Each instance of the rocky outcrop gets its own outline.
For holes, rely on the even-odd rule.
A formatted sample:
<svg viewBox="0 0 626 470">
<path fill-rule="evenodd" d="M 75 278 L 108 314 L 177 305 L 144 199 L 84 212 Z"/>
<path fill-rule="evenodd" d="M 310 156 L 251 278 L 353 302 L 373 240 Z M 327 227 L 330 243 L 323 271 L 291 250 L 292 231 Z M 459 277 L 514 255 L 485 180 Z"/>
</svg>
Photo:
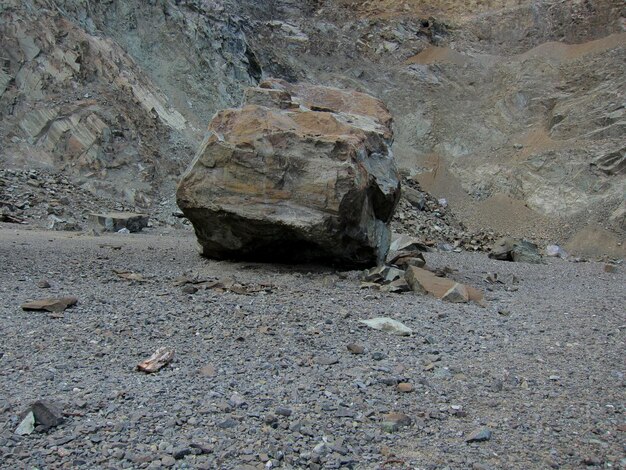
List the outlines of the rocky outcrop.
<svg viewBox="0 0 626 470">
<path fill-rule="evenodd" d="M 247 90 L 243 108 L 221 110 L 210 123 L 209 133 L 177 189 L 177 203 L 194 227 L 203 255 L 218 258 L 247 258 L 294 262 L 321 261 L 352 265 L 371 265 L 384 261 L 390 242 L 389 224 L 400 195 L 400 183 L 389 147 L 392 138 L 391 117 L 382 102 L 362 93 L 342 91 L 334 88 L 308 85 L 292 85 L 282 81 L 264 81 L 260 87 Z"/>
</svg>

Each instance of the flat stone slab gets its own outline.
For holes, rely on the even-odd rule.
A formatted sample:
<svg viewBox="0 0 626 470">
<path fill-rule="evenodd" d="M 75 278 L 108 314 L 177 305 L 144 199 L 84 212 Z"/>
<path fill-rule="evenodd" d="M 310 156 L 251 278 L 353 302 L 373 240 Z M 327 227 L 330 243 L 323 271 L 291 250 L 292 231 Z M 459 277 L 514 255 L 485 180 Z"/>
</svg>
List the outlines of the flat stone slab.
<svg viewBox="0 0 626 470">
<path fill-rule="evenodd" d="M 26 302 L 21 305 L 21 308 L 26 311 L 47 311 L 55 313 L 61 312 L 68 308 L 77 304 L 78 300 L 76 297 L 68 296 L 69 297 L 55 298 L 48 298 Z"/>
<path fill-rule="evenodd" d="M 149 215 L 127 212 L 112 212 L 101 214 L 93 213 L 89 215 L 89 219 L 92 224 L 109 232 L 116 232 L 125 228 L 132 232 L 138 232 L 148 226 L 149 219 Z"/>
</svg>

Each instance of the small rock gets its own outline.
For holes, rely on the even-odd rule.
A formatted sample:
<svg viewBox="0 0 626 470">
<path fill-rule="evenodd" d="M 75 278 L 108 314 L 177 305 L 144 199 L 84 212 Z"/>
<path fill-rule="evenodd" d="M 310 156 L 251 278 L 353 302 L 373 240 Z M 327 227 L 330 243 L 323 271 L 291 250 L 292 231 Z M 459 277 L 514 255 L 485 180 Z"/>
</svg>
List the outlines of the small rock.
<svg viewBox="0 0 626 470">
<path fill-rule="evenodd" d="M 409 383 L 405 382 L 401 382 L 396 387 L 399 392 L 406 393 L 412 392 L 414 389 L 413 385 Z"/>
<path fill-rule="evenodd" d="M 185 285 L 182 289 L 182 292 L 186 294 L 194 294 L 198 292 L 198 288 L 191 284 L 187 284 L 189 285 Z"/>
<path fill-rule="evenodd" d="M 384 353 L 379 352 L 376 352 L 372 353 L 372 358 L 377 361 L 383 360 L 386 357 Z"/>
<path fill-rule="evenodd" d="M 396 335 L 403 336 L 409 336 L 412 334 L 412 330 L 400 322 L 391 318 L 387 317 L 379 317 L 371 319 L 363 320 L 358 321 L 374 329 L 388 332 Z"/>
<path fill-rule="evenodd" d="M 394 412 L 383 415 L 383 420 L 381 425 L 383 429 L 387 432 L 395 432 L 402 427 L 411 425 L 412 420 L 408 415 L 401 413 Z"/>
<path fill-rule="evenodd" d="M 173 349 L 163 348 L 159 348 L 150 358 L 144 361 L 137 365 L 137 370 L 148 373 L 153 373 L 158 371 L 170 363 L 173 359 L 175 353 Z"/>
<path fill-rule="evenodd" d="M 554 245 L 548 245 L 545 250 L 545 252 L 546 256 L 551 257 L 567 258 L 567 254 L 560 246 L 556 245 L 552 244 Z"/>
<path fill-rule="evenodd" d="M 68 308 L 77 304 L 78 300 L 76 297 L 63 297 L 61 298 L 49 298 L 27 302 L 21 305 L 21 308 L 26 311 L 46 311 L 56 313 L 61 312 Z"/>
<path fill-rule="evenodd" d="M 208 364 L 201 368 L 199 372 L 201 376 L 206 377 L 213 377 L 217 375 L 217 371 L 215 367 L 211 364 Z"/>
<path fill-rule="evenodd" d="M 39 288 L 46 289 L 51 287 L 50 283 L 46 280 L 42 280 L 37 283 L 37 287 Z"/>
<path fill-rule="evenodd" d="M 222 429 L 228 429 L 236 427 L 238 423 L 235 419 L 231 418 L 228 418 L 223 421 L 217 424 L 218 427 Z"/>
<path fill-rule="evenodd" d="M 64 420 L 62 413 L 62 408 L 60 404 L 47 400 L 42 400 L 34 403 L 31 407 L 36 423 L 43 426 L 46 429 L 57 426 L 63 422 Z"/>
<path fill-rule="evenodd" d="M 597 457 L 593 456 L 588 456 L 583 459 L 582 463 L 587 466 L 601 466 L 602 464 L 602 460 Z"/>
<path fill-rule="evenodd" d="M 237 393 L 233 393 L 230 398 L 228 403 L 231 407 L 236 408 L 241 407 L 246 403 L 244 398 L 239 394 Z"/>
<path fill-rule="evenodd" d="M 492 433 L 490 429 L 486 428 L 479 428 L 471 433 L 466 439 L 467 443 L 488 441 L 492 438 Z"/>
<path fill-rule="evenodd" d="M 170 456 L 165 456 L 161 458 L 161 464 L 165 467 L 170 468 L 168 467 L 173 467 L 176 463 L 176 461 L 174 457 Z"/>
<path fill-rule="evenodd" d="M 277 407 L 275 411 L 276 414 L 281 416 L 288 417 L 292 415 L 292 411 L 290 408 L 284 407 Z"/>
<path fill-rule="evenodd" d="M 172 455 L 174 459 L 178 460 L 182 459 L 186 456 L 192 454 L 192 449 L 188 447 L 182 447 L 175 449 Z"/>
<path fill-rule="evenodd" d="M 616 273 L 618 270 L 618 266 L 614 264 L 608 263 L 604 265 L 604 272 L 609 273 Z"/>
<path fill-rule="evenodd" d="M 463 284 L 456 283 L 443 295 L 442 300 L 454 303 L 465 303 L 469 301 L 469 294 L 466 287 Z"/>
<path fill-rule="evenodd" d="M 360 345 L 352 343 L 347 345 L 347 348 L 349 352 L 356 355 L 363 354 L 365 350 L 365 348 L 361 345 Z"/>
<path fill-rule="evenodd" d="M 333 365 L 338 363 L 339 361 L 338 357 L 332 356 L 320 356 L 315 359 L 315 362 L 320 365 Z"/>
<path fill-rule="evenodd" d="M 23 435 L 30 435 L 34 431 L 35 425 L 35 420 L 33 412 L 29 411 L 19 425 L 15 431 L 15 434 L 22 436 Z"/>
</svg>

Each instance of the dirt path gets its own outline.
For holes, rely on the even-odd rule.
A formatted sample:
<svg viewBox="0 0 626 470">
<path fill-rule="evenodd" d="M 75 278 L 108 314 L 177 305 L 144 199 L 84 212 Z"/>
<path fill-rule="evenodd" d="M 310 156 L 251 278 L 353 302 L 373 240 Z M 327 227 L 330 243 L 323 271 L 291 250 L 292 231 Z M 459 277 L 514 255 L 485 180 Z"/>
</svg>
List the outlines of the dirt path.
<svg viewBox="0 0 626 470">
<path fill-rule="evenodd" d="M 490 261 L 485 255 L 430 253 L 425 256 L 430 267 L 455 267 L 457 280 L 486 289 L 485 273 L 496 272 L 507 283 L 493 285 L 487 307 L 448 304 L 411 294 L 395 295 L 359 289 L 357 272 L 340 273 L 328 268 L 220 262 L 201 259 L 195 252 L 193 236 L 187 232 L 89 237 L 56 232 L 23 231 L 3 223 L 0 230 L 0 467 L 5 468 L 310 468 L 494 468 L 580 468 L 590 464 L 611 468 L 624 468 L 625 406 L 626 272 L 604 273 L 602 264 L 550 260 L 543 266 Z M 14 434 L 23 411 L 39 398 L 62 403 L 67 421 L 49 431 L 20 437 Z M 59 318 L 18 308 L 24 301 L 56 295 L 76 295 L 80 301 Z M 248 295 L 208 288 L 189 295 L 172 283 L 181 276 L 233 281 L 252 292 Z M 401 337 L 369 329 L 357 320 L 389 315 L 413 329 L 413 337 Z M 177 350 L 173 364 L 148 376 L 133 369 L 161 346 Z M 490 441 L 466 443 L 469 434 L 484 427 L 492 431 Z M 410 425 L 383 423 L 388 412 L 405 413 Z M 139 272 L 146 282 L 123 280 L 112 269 Z M 345 347 L 352 342 L 364 346 L 364 354 L 351 354 Z M 408 381 L 415 390 L 401 394 L 394 384 Z M 37 288 L 37 283 L 46 279 L 52 288 Z"/>
</svg>

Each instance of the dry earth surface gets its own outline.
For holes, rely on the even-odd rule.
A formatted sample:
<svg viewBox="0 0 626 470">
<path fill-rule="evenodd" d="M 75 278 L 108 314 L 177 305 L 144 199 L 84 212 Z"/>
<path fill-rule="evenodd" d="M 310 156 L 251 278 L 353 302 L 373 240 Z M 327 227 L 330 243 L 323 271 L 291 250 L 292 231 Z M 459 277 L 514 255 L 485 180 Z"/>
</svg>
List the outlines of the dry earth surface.
<svg viewBox="0 0 626 470">
<path fill-rule="evenodd" d="M 99 236 L 23 229 L 13 224 L 0 224 L 0 467 L 5 468 L 206 468 L 210 469 L 313 468 L 389 469 L 396 468 L 499 469 L 625 467 L 625 351 L 624 268 L 606 274 L 601 263 L 550 259 L 542 266 L 494 261 L 479 253 L 426 253 L 429 267 L 457 269 L 454 279 L 486 290 L 488 306 L 450 304 L 414 294 L 389 294 L 359 289 L 359 272 L 342 272 L 325 267 L 221 262 L 200 258 L 194 249 L 195 239 L 190 231 L 154 229 L 140 234 Z M 47 431 L 19 437 L 14 432 L 30 403 L 45 398 L 62 404 L 66 422 Z M 20 305 L 28 300 L 61 295 L 78 296 L 78 304 L 60 314 L 21 311 Z M 370 329 L 357 320 L 387 315 L 408 325 L 415 332 L 408 338 Z M 174 363 L 149 376 L 134 369 L 159 347 L 175 348 Z M 173 285 L 183 275 L 196 280 L 229 280 L 242 285 L 229 291 Z M 466 443 L 470 434 L 485 427 L 491 432 L 490 440 Z M 484 279 L 488 272 L 498 273 L 504 284 L 487 284 Z M 136 281 L 120 278 L 113 270 L 137 272 Z M 389 422 L 388 413 L 404 413 L 400 423 Z M 363 354 L 350 353 L 348 344 L 363 346 Z M 411 392 L 398 391 L 399 382 L 410 383 Z M 44 280 L 52 287 L 37 287 Z"/>
</svg>

